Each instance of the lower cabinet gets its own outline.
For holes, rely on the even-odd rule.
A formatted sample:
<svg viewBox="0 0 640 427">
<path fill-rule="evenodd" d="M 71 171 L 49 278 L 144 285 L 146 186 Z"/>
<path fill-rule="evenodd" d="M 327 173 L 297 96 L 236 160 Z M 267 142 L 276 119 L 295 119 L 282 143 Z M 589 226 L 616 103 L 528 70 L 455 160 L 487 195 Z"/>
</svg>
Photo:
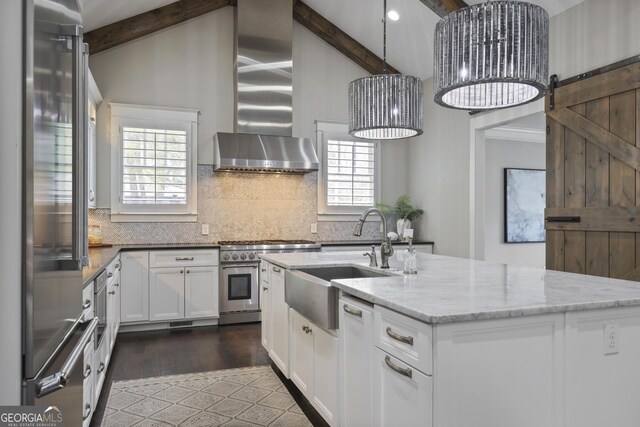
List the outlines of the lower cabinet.
<svg viewBox="0 0 640 427">
<path fill-rule="evenodd" d="M 276 365 L 287 378 L 289 378 L 289 307 L 285 300 L 284 269 L 270 264 L 269 285 L 270 299 L 271 297 L 270 305 L 271 346 L 269 355 Z"/>
<path fill-rule="evenodd" d="M 340 349 L 341 380 L 340 387 L 341 394 L 340 417 L 342 426 L 373 426 L 373 384 L 372 377 L 373 321 L 373 307 L 358 301 L 342 297 L 339 301 Z"/>
<path fill-rule="evenodd" d="M 427 427 L 432 426 L 432 378 L 420 372 L 376 347 L 374 351 L 373 376 L 374 404 L 372 413 L 373 417 L 373 425 L 379 427 L 385 426 L 406 427 L 422 426 Z"/>
<path fill-rule="evenodd" d="M 89 426 L 91 421 L 92 415 L 95 409 L 95 404 L 96 400 L 94 400 L 95 388 L 95 377 L 93 367 L 94 359 L 94 341 L 90 340 L 86 345 L 83 351 L 83 409 L 82 407 L 83 415 L 83 421 L 82 423 L 83 427 Z"/>
<path fill-rule="evenodd" d="M 271 349 L 271 336 L 272 332 L 271 327 L 271 297 L 268 279 L 268 274 L 265 274 L 268 263 L 262 260 L 260 279 L 260 291 L 261 323 L 261 344 L 268 353 Z"/>
<path fill-rule="evenodd" d="M 338 425 L 338 337 L 317 326 L 295 311 L 290 308 L 290 320 L 291 352 L 290 369 L 291 379 L 330 426 Z"/>
<path fill-rule="evenodd" d="M 189 267 L 185 269 L 185 319 L 193 319 L 219 316 L 219 296 L 218 287 L 213 285 L 218 282 L 218 267 Z"/>
<path fill-rule="evenodd" d="M 184 318 L 184 268 L 151 268 L 149 276 L 149 321 L 164 321 L 175 320 Z"/>
<path fill-rule="evenodd" d="M 121 253 L 121 261 L 122 265 L 121 278 L 121 312 L 120 317 L 122 322 L 143 322 L 149 320 L 149 252 L 146 251 L 142 252 L 125 252 Z"/>
</svg>

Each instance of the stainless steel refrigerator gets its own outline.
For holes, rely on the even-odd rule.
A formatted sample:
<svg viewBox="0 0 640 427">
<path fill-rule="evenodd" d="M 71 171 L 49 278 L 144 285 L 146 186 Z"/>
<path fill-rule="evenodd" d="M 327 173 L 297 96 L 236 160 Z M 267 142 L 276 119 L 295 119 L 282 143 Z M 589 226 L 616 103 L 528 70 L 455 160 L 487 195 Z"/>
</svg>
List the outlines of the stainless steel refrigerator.
<svg viewBox="0 0 640 427">
<path fill-rule="evenodd" d="M 82 357 L 85 344 L 90 341 L 97 320 L 84 321 L 82 314 L 82 268 L 87 259 L 87 199 L 85 190 L 87 178 L 86 140 L 87 96 L 87 49 L 82 39 L 82 18 L 77 0 L 25 0 L 24 5 L 24 99 L 23 184 L 23 322 L 22 326 L 23 380 L 23 404 L 55 406 L 62 410 L 65 425 L 76 426 L 82 424 Z"/>
</svg>

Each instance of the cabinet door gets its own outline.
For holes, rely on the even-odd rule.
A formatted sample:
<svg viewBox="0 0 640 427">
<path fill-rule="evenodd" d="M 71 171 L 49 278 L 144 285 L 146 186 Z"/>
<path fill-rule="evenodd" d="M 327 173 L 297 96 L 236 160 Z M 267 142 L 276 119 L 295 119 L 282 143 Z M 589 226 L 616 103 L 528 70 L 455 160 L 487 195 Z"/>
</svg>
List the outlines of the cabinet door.
<svg viewBox="0 0 640 427">
<path fill-rule="evenodd" d="M 432 423 L 432 378 L 425 375 L 394 357 L 375 347 L 373 367 L 374 371 L 374 413 L 373 418 L 375 426 L 380 427 L 386 426 L 409 427 L 419 426 L 430 427 Z"/>
<path fill-rule="evenodd" d="M 340 298 L 339 303 L 339 313 L 340 337 L 339 354 L 341 365 L 341 424 L 345 426 L 371 426 L 373 422 L 372 414 L 373 410 L 372 371 L 372 358 L 374 349 L 373 340 L 373 309 L 357 302 Z"/>
<path fill-rule="evenodd" d="M 286 377 L 289 378 L 289 307 L 285 301 L 284 269 L 271 265 L 270 279 L 271 305 L 271 326 L 272 336 L 271 348 L 269 355 L 274 362 Z"/>
<path fill-rule="evenodd" d="M 123 252 L 121 255 L 121 276 L 120 280 L 121 298 L 121 313 L 120 317 L 122 322 L 140 322 L 149 320 L 149 252 Z"/>
<path fill-rule="evenodd" d="M 261 281 L 260 295 L 261 313 L 261 344 L 268 353 L 271 349 L 271 322 L 272 324 L 271 298 L 269 285 L 266 281 Z"/>
<path fill-rule="evenodd" d="M 219 317 L 218 298 L 219 293 L 218 284 L 219 280 L 218 271 L 218 267 L 185 267 L 185 318 L 190 319 L 208 317 Z"/>
<path fill-rule="evenodd" d="M 313 400 L 314 386 L 314 344 L 311 323 L 291 308 L 291 355 L 290 378 L 298 388 L 309 400 Z M 326 380 L 323 377 L 322 381 Z"/>
<path fill-rule="evenodd" d="M 115 282 L 107 286 L 107 321 L 106 328 L 107 346 L 109 350 L 111 350 L 115 341 L 115 309 L 116 299 Z"/>
<path fill-rule="evenodd" d="M 310 333 L 313 337 L 313 352 L 314 382 L 313 405 L 323 417 L 330 425 L 337 425 L 338 403 L 338 338 L 313 324 L 309 324 L 310 328 Z M 366 394 L 367 389 L 361 388 L 360 392 Z"/>
<path fill-rule="evenodd" d="M 184 319 L 184 268 L 154 268 L 150 270 L 149 291 L 149 321 L 162 321 Z"/>
</svg>

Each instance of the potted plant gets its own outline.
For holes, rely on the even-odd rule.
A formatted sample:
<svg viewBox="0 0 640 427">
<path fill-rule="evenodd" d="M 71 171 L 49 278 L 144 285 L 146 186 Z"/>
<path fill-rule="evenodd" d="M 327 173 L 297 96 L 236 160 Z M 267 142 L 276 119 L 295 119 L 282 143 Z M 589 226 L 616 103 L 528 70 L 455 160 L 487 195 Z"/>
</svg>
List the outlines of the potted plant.
<svg viewBox="0 0 640 427">
<path fill-rule="evenodd" d="M 411 227 L 411 221 L 412 221 L 420 217 L 424 213 L 423 209 L 418 208 L 412 205 L 409 196 L 405 194 L 400 196 L 393 207 L 382 203 L 376 203 L 376 207 L 384 213 L 386 214 L 390 213 L 397 216 L 397 232 L 401 240 L 404 235 L 404 230 Z"/>
</svg>

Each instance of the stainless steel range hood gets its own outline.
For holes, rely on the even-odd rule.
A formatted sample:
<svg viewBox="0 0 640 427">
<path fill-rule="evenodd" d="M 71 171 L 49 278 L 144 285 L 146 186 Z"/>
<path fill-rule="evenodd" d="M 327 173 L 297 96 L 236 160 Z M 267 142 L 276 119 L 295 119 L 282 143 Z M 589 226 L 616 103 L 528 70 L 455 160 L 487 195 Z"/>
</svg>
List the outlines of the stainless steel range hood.
<svg viewBox="0 0 640 427">
<path fill-rule="evenodd" d="M 214 171 L 226 170 L 305 173 L 317 171 L 319 163 L 312 141 L 308 138 L 292 137 L 292 35 L 293 31 L 292 0 L 237 0 L 236 14 L 235 75 L 235 133 L 217 133 L 214 137 Z"/>
</svg>

